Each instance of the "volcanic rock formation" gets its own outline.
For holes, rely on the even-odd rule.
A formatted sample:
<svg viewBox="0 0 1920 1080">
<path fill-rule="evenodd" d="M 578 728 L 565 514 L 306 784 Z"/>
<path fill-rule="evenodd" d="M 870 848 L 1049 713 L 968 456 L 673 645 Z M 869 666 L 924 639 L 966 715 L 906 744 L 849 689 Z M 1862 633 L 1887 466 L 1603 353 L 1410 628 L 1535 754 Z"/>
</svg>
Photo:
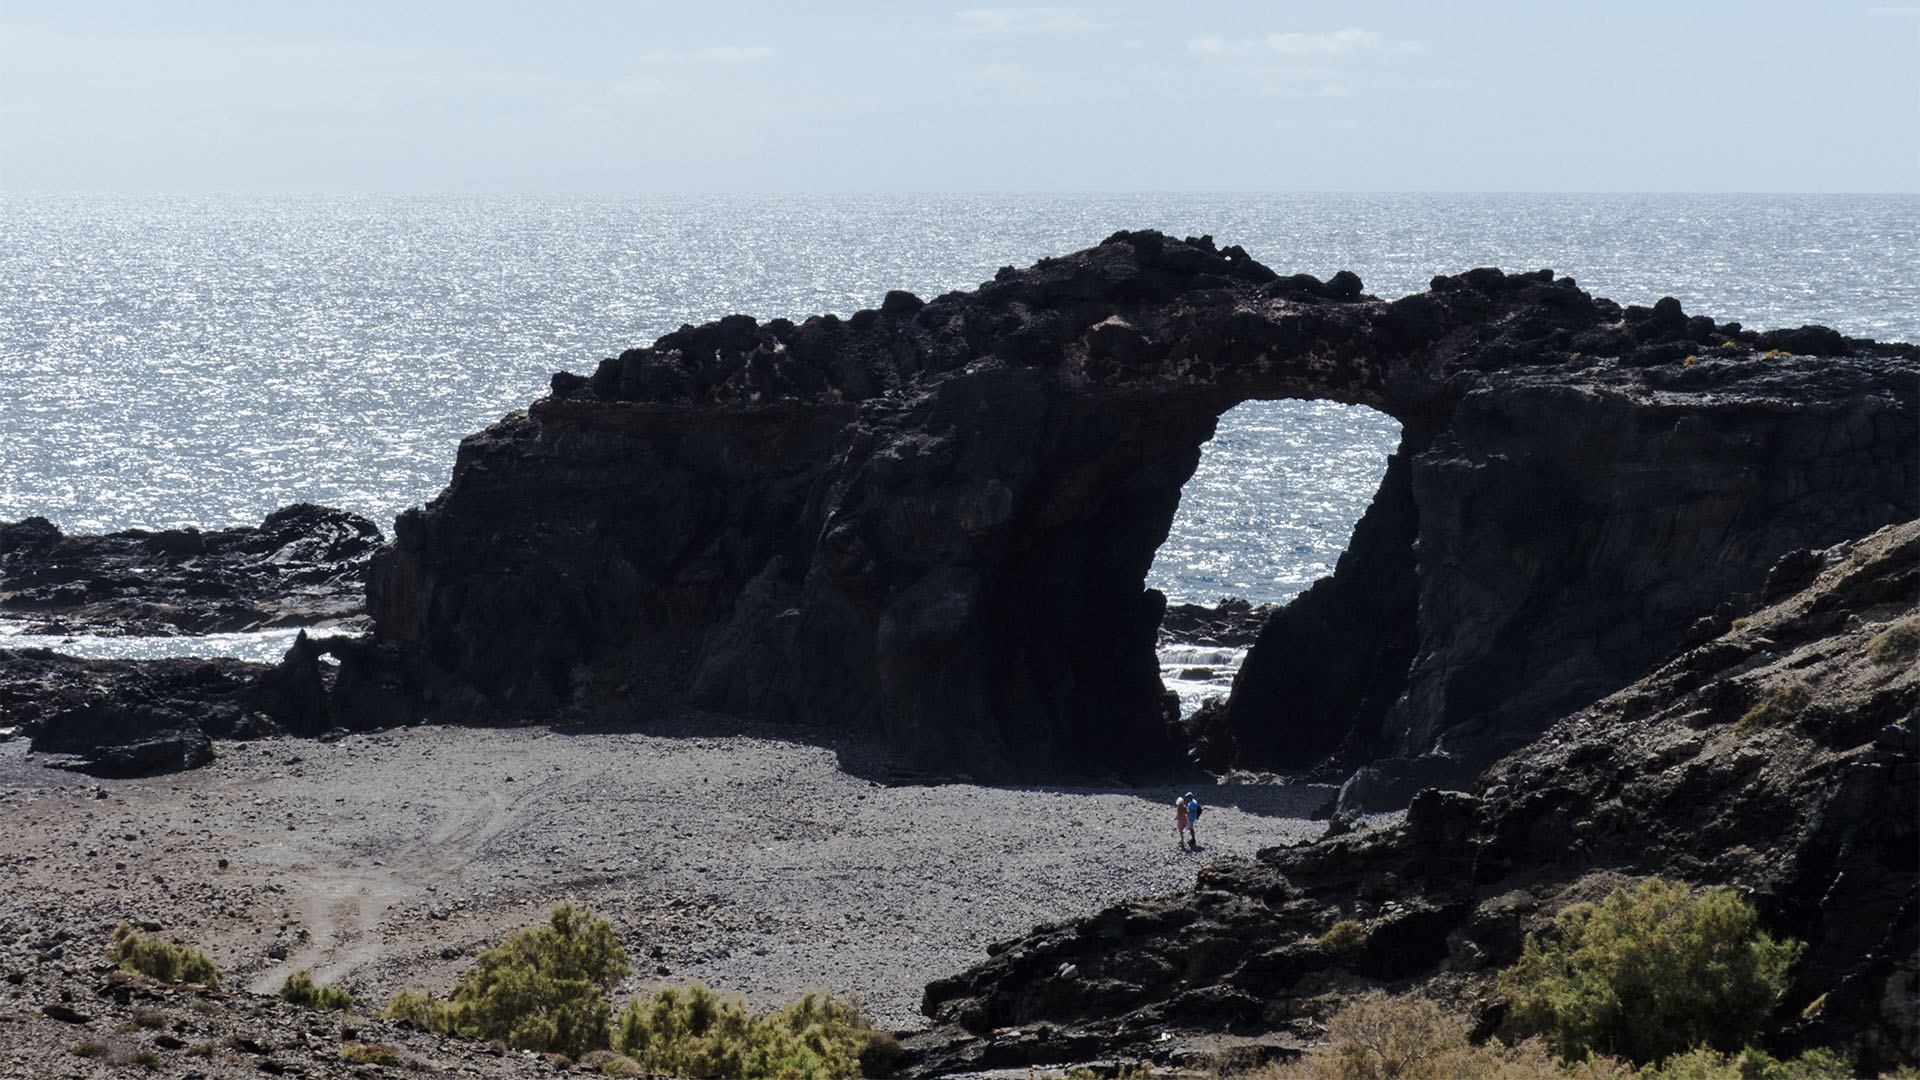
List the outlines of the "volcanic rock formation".
<svg viewBox="0 0 1920 1080">
<path fill-rule="evenodd" d="M 0 525 L 0 614 L 28 620 L 36 633 L 203 634 L 298 626 L 348 626 L 364 614 L 364 573 L 382 538 L 375 523 L 347 511 L 298 503 L 271 513 L 258 525 L 203 532 L 197 529 L 129 530 L 103 535 L 68 535 L 40 516 Z"/>
<path fill-rule="evenodd" d="M 1920 1059 L 1920 617 L 1920 520 L 1821 552 L 1802 552 L 1783 562 L 1775 589 L 1790 594 L 1605 700 L 1561 720 L 1534 744 L 1489 768 L 1471 794 L 1427 789 L 1414 799 L 1402 824 L 1208 864 L 1191 892 L 1133 902 L 990 947 L 991 960 L 927 988 L 925 1011 L 950 1029 L 917 1039 L 913 1071 L 924 1074 L 1120 1055 L 1154 1057 L 1167 1030 L 1315 1037 L 1315 1021 L 1366 985 L 1419 986 L 1478 1012 L 1482 1032 L 1500 1027 L 1493 977 L 1559 909 L 1645 875 L 1737 887 L 1753 900 L 1768 930 L 1808 943 L 1776 1016 L 1777 1050 L 1836 1044 L 1860 1052 L 1863 1067 Z"/>
<path fill-rule="evenodd" d="M 1551 274 L 1473 270 L 1391 303 L 1365 296 L 1355 275 L 1280 277 L 1236 248 L 1139 231 L 930 302 L 896 291 L 875 311 L 762 324 L 743 314 L 675 332 L 580 375 L 557 373 L 551 395 L 462 442 L 450 487 L 425 510 L 405 513 L 369 578 L 381 654 L 409 656 L 408 707 L 454 720 L 620 705 L 625 697 L 664 692 L 761 718 L 879 731 L 917 768 L 998 776 L 1056 770 L 1123 773 L 1168 765 L 1193 736 L 1214 764 L 1296 769 L 1341 748 L 1350 763 L 1385 755 L 1450 768 L 1457 782 L 1564 713 L 1627 683 L 1695 634 L 1711 636 L 1785 551 L 1826 546 L 1920 512 L 1920 349 L 1846 339 L 1823 327 L 1759 334 L 1682 312 L 1676 301 L 1625 310 Z M 1336 574 L 1281 613 L 1248 658 L 1228 707 L 1182 733 L 1159 681 L 1153 646 L 1165 599 L 1141 585 L 1217 416 L 1243 400 L 1313 397 L 1373 406 L 1401 421 L 1404 441 Z"/>
</svg>

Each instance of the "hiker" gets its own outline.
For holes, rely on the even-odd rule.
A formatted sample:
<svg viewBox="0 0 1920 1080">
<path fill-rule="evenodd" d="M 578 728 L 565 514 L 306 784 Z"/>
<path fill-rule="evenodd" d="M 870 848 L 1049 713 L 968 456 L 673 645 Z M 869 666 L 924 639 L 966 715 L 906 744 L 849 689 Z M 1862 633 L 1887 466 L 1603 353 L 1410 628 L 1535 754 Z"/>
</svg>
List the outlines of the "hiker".
<svg viewBox="0 0 1920 1080">
<path fill-rule="evenodd" d="M 1201 812 L 1201 806 L 1190 790 L 1175 800 L 1177 846 L 1190 847 L 1194 850 L 1198 849 L 1196 825 Z"/>
</svg>

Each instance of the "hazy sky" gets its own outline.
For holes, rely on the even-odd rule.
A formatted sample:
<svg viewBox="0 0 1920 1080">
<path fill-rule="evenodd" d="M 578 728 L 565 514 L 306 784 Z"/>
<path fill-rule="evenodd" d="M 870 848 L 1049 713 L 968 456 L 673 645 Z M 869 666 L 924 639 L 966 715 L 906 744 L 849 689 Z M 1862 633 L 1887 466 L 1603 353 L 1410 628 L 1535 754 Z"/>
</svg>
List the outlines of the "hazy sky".
<svg viewBox="0 0 1920 1080">
<path fill-rule="evenodd" d="M 1920 191 L 1920 4 L 1870 0 L 1448 3 L 1431 0 L 1307 4 L 1160 0 L 1041 8 L 908 3 L 316 2 L 91 3 L 0 0 L 0 187 L 15 189 L 220 190 L 1114 190 Z"/>
</svg>

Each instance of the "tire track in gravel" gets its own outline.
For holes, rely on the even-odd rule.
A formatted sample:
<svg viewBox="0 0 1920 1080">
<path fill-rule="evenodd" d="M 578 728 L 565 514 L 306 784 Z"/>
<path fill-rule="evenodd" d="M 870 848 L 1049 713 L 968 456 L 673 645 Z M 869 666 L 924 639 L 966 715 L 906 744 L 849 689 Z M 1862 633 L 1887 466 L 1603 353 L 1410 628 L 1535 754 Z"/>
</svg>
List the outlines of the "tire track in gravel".
<svg viewBox="0 0 1920 1080">
<path fill-rule="evenodd" d="M 571 786 L 551 781 L 523 784 L 511 797 L 497 788 L 479 790 L 453 789 L 436 805 L 441 817 L 433 828 L 417 839 L 383 847 L 382 857 L 365 863 L 319 860 L 297 864 L 302 870 L 283 883 L 289 904 L 300 911 L 309 939 L 303 948 L 288 955 L 283 970 L 311 969 L 316 982 L 332 984 L 394 953 L 395 910 L 405 904 L 426 901 L 437 888 L 455 882 L 481 858 L 488 844 L 525 817 L 529 809 L 551 798 L 556 787 Z M 281 969 L 267 969 L 251 981 L 255 992 L 273 992 L 282 978 Z"/>
</svg>

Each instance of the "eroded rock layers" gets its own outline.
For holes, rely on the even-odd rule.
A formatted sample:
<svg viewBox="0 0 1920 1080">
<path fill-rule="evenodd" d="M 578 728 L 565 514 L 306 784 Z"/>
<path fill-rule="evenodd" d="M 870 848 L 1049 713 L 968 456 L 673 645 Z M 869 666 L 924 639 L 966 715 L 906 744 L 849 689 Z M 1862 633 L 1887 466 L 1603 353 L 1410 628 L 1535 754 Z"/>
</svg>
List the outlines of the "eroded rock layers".
<svg viewBox="0 0 1920 1080">
<path fill-rule="evenodd" d="M 443 719 L 473 719 L 664 692 L 761 718 L 880 731 L 917 768 L 1000 776 L 1060 769 L 1121 773 L 1168 764 L 1183 750 L 1152 654 L 1164 599 L 1141 584 L 1217 416 L 1245 399 L 1316 398 L 1371 405 L 1403 423 L 1401 451 L 1338 573 L 1275 619 L 1201 740 L 1216 763 L 1295 768 L 1343 746 L 1355 761 L 1383 754 L 1481 763 L 1658 663 L 1734 594 L 1754 591 L 1785 550 L 1824 546 L 1919 513 L 1915 348 L 1849 340 L 1819 327 L 1759 334 L 1682 312 L 1676 302 L 1625 310 L 1550 274 L 1474 270 L 1392 303 L 1366 296 L 1354 275 L 1280 277 L 1239 250 L 1145 233 L 1119 233 L 1101 245 L 926 302 L 901 292 L 852 317 L 759 323 L 743 314 L 683 330 L 605 362 L 590 376 L 556 374 L 551 395 L 463 442 L 449 488 L 425 510 L 404 515 L 368 586 L 381 647 L 412 657 L 402 692 Z"/>
</svg>

